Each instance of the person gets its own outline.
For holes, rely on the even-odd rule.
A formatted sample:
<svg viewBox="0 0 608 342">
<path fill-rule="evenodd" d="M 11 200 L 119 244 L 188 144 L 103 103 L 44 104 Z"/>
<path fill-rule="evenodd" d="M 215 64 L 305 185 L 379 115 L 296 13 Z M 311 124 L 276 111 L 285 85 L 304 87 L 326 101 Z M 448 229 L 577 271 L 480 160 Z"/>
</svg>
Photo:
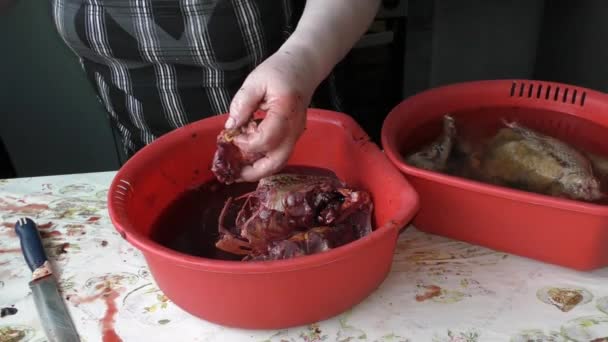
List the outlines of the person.
<svg viewBox="0 0 608 342">
<path fill-rule="evenodd" d="M 315 98 L 329 98 L 317 91 L 322 82 L 328 80 L 333 67 L 342 59 L 369 27 L 379 8 L 380 0 L 307 0 L 303 3 L 296 0 L 267 1 L 262 0 L 52 0 L 53 16 L 59 35 L 79 58 L 83 68 L 120 134 L 128 157 L 167 132 L 208 116 L 229 113 L 225 128 L 239 128 L 258 110 L 266 111 L 266 116 L 255 133 L 238 138 L 235 143 L 246 152 L 262 152 L 264 157 L 242 171 L 241 181 L 256 181 L 279 170 L 286 162 L 305 127 L 306 111 Z M 333 106 L 330 98 L 326 107 Z"/>
</svg>

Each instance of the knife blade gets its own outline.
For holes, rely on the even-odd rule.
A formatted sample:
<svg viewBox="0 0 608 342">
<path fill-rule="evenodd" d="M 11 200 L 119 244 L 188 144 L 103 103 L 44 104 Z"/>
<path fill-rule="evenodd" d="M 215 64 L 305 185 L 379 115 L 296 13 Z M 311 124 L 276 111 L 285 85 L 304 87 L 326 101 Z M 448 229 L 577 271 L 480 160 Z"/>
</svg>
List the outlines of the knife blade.
<svg viewBox="0 0 608 342">
<path fill-rule="evenodd" d="M 43 247 L 37 226 L 34 221 L 28 218 L 20 218 L 15 226 L 15 231 L 19 238 L 22 251 L 25 260 L 32 273 L 32 279 L 29 284 L 41 323 L 44 329 L 49 342 L 79 342 L 80 339 L 65 303 L 58 290 L 58 285 Z"/>
</svg>

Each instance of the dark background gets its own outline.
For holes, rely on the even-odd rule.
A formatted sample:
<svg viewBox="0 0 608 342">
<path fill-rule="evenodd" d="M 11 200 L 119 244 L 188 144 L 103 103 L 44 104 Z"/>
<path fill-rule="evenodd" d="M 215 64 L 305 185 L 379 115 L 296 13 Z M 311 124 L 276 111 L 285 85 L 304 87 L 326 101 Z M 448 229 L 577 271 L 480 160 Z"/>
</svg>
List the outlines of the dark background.
<svg viewBox="0 0 608 342">
<path fill-rule="evenodd" d="M 343 99 L 344 111 L 353 116 L 377 142 L 382 122 L 391 108 L 405 98 L 430 87 L 469 80 L 511 78 L 538 79 L 568 83 L 605 92 L 608 88 L 608 24 L 608 1 L 602 0 L 509 0 L 389 0 L 384 4 L 369 32 L 336 68 L 337 83 Z M 0 40 L 3 46 L 0 55 L 0 178 L 34 176 L 117 170 L 124 161 L 116 135 L 110 127 L 107 115 L 84 76 L 75 56 L 61 41 L 51 20 L 49 2 L 34 0 L 18 0 L 8 11 L 0 14 Z"/>
</svg>

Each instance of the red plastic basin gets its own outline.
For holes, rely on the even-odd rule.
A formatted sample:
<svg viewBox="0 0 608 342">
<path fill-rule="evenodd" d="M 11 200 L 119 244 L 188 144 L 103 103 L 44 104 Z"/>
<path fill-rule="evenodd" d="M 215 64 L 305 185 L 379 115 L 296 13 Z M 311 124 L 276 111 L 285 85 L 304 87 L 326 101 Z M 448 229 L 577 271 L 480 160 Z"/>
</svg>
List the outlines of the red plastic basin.
<svg viewBox="0 0 608 342">
<path fill-rule="evenodd" d="M 225 115 L 205 119 L 174 131 L 160 138 L 140 151 L 120 169 L 112 183 L 109 194 L 109 213 L 116 230 L 130 243 L 143 252 L 152 274 L 161 290 L 176 304 L 188 312 L 205 320 L 231 327 L 259 329 L 278 329 L 312 323 L 342 313 L 361 301 L 379 286 L 389 272 L 399 231 L 407 225 L 419 207 L 417 194 L 401 174 L 350 117 L 342 114 L 320 110 L 309 110 L 307 128 L 288 163 L 332 169 L 338 177 L 350 184 L 370 191 L 375 204 L 374 215 L 375 229 L 373 233 L 357 241 L 324 253 L 287 260 L 267 262 L 242 262 L 213 260 L 186 255 L 164 247 L 150 239 L 150 229 L 160 212 L 183 191 L 211 179 L 210 164 L 216 147 L 215 140 L 226 119 Z"/>
<path fill-rule="evenodd" d="M 606 95 L 592 90 L 556 83 L 522 80 L 494 80 L 469 82 L 434 88 L 404 100 L 389 113 L 382 128 L 382 144 L 388 157 L 403 172 L 419 194 L 421 209 L 412 223 L 420 230 L 563 266 L 581 270 L 589 270 L 608 265 L 608 206 L 584 203 L 495 186 L 424 170 L 407 165 L 403 155 L 440 134 L 442 116 L 449 112 L 455 116 L 458 129 L 469 126 L 469 134 L 476 133 L 478 137 L 494 132 L 500 123 L 498 119 L 516 120 L 523 124 L 590 151 L 608 155 L 608 104 Z"/>
</svg>

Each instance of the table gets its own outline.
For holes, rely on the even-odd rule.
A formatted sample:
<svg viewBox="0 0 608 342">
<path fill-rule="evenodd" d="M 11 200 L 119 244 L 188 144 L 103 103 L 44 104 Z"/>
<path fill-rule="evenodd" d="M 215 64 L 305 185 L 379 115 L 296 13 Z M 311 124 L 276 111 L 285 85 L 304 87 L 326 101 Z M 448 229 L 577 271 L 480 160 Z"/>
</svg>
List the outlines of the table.
<svg viewBox="0 0 608 342">
<path fill-rule="evenodd" d="M 588 341 L 608 337 L 608 268 L 587 272 L 579 272 L 424 233 L 410 227 L 400 236 L 391 273 L 378 290 L 360 304 L 338 317 L 306 326 L 278 331 L 254 331 L 226 328 L 200 320 L 179 309 L 158 289 L 146 266 L 143 256 L 115 232 L 107 214 L 106 196 L 113 172 L 0 180 L 0 307 L 5 315 L 0 320 L 0 341 L 45 341 L 28 285 L 30 272 L 23 260 L 13 226 L 18 217 L 27 216 L 36 220 L 76 326 L 84 341 L 257 341 L 261 342 L 324 341 Z M 569 294 L 579 303 L 571 308 L 552 301 L 554 293 Z"/>
</svg>

